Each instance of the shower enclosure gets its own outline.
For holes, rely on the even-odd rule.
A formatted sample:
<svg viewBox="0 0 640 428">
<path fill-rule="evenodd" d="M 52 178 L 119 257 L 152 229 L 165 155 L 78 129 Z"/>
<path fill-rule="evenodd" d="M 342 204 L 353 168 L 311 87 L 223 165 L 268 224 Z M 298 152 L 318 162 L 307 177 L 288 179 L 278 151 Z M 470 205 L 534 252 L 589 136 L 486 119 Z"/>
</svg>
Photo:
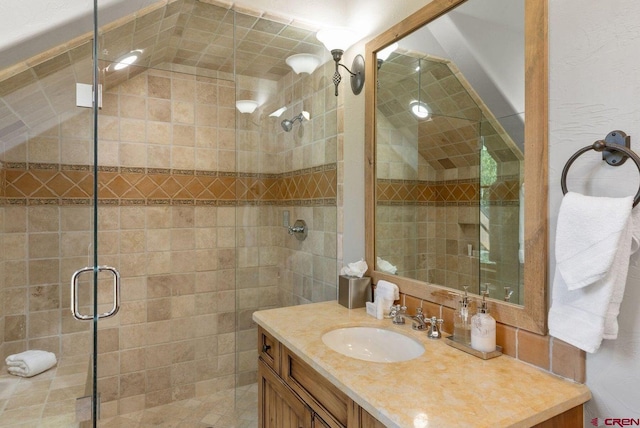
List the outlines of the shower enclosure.
<svg viewBox="0 0 640 428">
<path fill-rule="evenodd" d="M 255 424 L 256 332 L 250 314 L 259 309 L 335 299 L 337 272 L 337 180 L 338 104 L 333 92 L 331 61 L 309 74 L 295 75 L 284 62 L 287 56 L 298 53 L 326 55 L 313 30 L 290 24 L 290 18 L 265 17 L 245 9 L 241 12 L 193 0 L 180 0 L 148 8 L 114 23 L 101 23 L 97 55 L 100 109 L 94 121 L 90 94 L 88 107 L 79 107 L 76 91 L 91 91 L 93 68 L 91 36 L 81 37 L 0 73 L 0 139 L 2 143 L 0 319 L 0 357 L 36 348 L 56 353 L 58 366 L 32 378 L 23 379 L 0 372 L 0 426 L 144 426 L 181 423 L 187 426 L 251 426 Z M 99 320 L 93 315 L 109 312 L 114 304 L 112 270 L 96 268 L 107 265 L 119 273 L 121 303 L 116 315 Z M 309 235 L 302 242 L 287 233 L 284 218 L 305 220 Z M 72 316 L 71 278 L 74 272 L 87 267 L 77 278 L 77 311 L 89 321 L 79 321 Z M 239 113 L 234 103 L 242 98 L 259 102 L 254 113 Z M 310 116 L 285 132 L 280 121 L 307 111 Z M 282 118 L 269 115 L 283 106 L 288 110 Z"/>
</svg>

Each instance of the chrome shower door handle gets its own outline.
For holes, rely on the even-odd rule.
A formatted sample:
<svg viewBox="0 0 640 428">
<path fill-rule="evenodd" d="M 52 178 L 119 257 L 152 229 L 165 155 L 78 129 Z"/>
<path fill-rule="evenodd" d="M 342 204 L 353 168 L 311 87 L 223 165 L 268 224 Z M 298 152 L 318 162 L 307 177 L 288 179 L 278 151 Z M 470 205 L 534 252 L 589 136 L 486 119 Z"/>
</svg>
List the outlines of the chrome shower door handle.
<svg viewBox="0 0 640 428">
<path fill-rule="evenodd" d="M 97 319 L 107 318 L 116 314 L 120 307 L 120 274 L 115 268 L 107 266 L 98 266 L 97 268 L 91 267 L 85 267 L 73 273 L 71 280 L 71 311 L 74 318 L 78 320 L 85 321 L 94 319 L 94 315 L 84 315 L 80 313 L 78 299 L 78 280 L 81 274 L 87 272 L 92 272 L 97 271 L 97 273 L 104 271 L 107 271 L 113 274 L 113 307 L 107 312 L 97 315 Z"/>
</svg>

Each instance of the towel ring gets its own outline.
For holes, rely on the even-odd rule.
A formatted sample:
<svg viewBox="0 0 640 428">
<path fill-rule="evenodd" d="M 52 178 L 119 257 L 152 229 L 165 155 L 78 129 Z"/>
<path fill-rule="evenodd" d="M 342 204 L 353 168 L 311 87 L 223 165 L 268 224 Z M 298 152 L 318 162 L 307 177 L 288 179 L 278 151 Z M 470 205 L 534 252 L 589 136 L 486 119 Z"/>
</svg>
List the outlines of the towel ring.
<svg viewBox="0 0 640 428">
<path fill-rule="evenodd" d="M 566 179 L 568 171 L 573 162 L 582 154 L 590 150 L 594 150 L 601 153 L 603 150 L 618 151 L 631 158 L 640 172 L 640 157 L 630 149 L 622 145 L 616 144 L 610 144 L 603 140 L 598 140 L 591 145 L 582 148 L 569 158 L 563 169 L 561 177 L 561 187 L 564 195 L 567 193 Z M 633 208 L 640 202 L 640 187 L 633 200 Z"/>
</svg>

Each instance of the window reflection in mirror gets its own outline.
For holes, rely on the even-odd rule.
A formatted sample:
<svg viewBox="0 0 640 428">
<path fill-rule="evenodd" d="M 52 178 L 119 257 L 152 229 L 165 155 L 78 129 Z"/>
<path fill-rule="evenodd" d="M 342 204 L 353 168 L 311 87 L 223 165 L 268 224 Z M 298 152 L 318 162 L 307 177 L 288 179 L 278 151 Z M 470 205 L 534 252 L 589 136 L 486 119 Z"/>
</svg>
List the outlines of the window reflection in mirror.
<svg viewBox="0 0 640 428">
<path fill-rule="evenodd" d="M 377 270 L 461 290 L 464 285 L 477 294 L 487 287 L 492 298 L 523 304 L 524 266 L 523 225 L 524 117 L 524 0 L 469 0 L 401 40 L 384 61 L 378 61 L 376 112 L 376 172 L 375 241 Z"/>
</svg>

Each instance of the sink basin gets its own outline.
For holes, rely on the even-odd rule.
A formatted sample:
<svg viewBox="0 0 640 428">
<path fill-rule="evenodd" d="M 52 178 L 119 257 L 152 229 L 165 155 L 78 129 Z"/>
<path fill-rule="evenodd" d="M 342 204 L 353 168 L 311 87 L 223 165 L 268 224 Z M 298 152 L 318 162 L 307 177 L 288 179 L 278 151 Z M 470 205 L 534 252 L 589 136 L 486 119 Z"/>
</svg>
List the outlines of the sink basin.
<svg viewBox="0 0 640 428">
<path fill-rule="evenodd" d="M 373 362 L 397 362 L 410 360 L 418 357 L 424 353 L 424 347 L 420 342 L 402 334 L 393 331 L 372 327 L 348 327 L 329 331 L 322 336 L 323 343 L 335 351 L 352 358 Z"/>
</svg>

